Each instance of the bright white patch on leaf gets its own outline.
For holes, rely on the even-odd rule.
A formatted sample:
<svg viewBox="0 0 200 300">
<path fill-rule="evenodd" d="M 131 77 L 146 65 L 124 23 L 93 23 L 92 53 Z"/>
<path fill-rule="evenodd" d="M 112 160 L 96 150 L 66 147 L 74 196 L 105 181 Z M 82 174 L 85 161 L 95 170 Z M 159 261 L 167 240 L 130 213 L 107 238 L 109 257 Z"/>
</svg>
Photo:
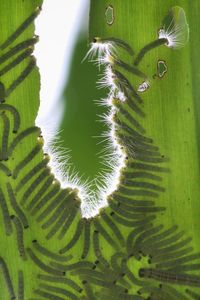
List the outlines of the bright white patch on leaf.
<svg viewBox="0 0 200 300">
<path fill-rule="evenodd" d="M 103 65 L 113 65 L 115 61 L 114 57 L 108 53 L 104 53 L 106 54 L 100 58 L 100 63 Z"/>
<path fill-rule="evenodd" d="M 102 79 L 100 79 L 97 83 L 99 88 L 110 88 L 110 91 L 111 93 L 117 89 L 117 87 L 115 81 L 116 77 L 113 73 L 111 67 L 109 65 L 105 68 L 104 73 Z"/>
<path fill-rule="evenodd" d="M 123 102 L 127 99 L 125 95 L 122 91 L 118 91 L 116 94 L 116 98 L 117 98 L 121 101 Z"/>
<path fill-rule="evenodd" d="M 104 55 L 111 55 L 115 53 L 116 51 L 115 45 L 111 42 L 101 41 L 101 39 L 97 38 L 95 38 L 95 41 L 91 43 L 90 44 L 90 48 L 84 58 L 83 61 L 86 59 L 90 60 L 88 61 L 92 61 L 97 57 L 96 61 L 97 60 L 101 65 L 102 58 L 106 56 Z"/>
<path fill-rule="evenodd" d="M 137 90 L 139 92 L 143 92 L 147 90 L 150 86 L 149 82 L 147 81 L 143 81 L 145 82 L 142 82 L 139 86 Z"/>
</svg>

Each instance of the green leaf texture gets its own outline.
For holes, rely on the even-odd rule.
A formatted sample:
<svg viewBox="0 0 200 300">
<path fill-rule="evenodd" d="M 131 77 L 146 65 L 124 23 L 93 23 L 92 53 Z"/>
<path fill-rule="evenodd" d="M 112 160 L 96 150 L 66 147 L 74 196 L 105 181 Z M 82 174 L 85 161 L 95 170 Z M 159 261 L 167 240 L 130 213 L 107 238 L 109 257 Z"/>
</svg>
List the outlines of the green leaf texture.
<svg viewBox="0 0 200 300">
<path fill-rule="evenodd" d="M 34 122 L 39 107 L 39 74 L 31 53 L 37 39 L 34 35 L 34 29 L 31 21 L 39 12 L 40 1 L 15 2 L 2 0 L 0 4 L 0 77 L 0 221 L 1 243 L 0 257 L 1 285 L 0 295 L 2 299 L 34 300 L 49 299 L 58 300 L 69 299 L 100 300 L 109 299 L 158 300 L 181 299 L 185 300 L 200 299 L 200 264 L 199 213 L 200 209 L 199 194 L 199 87 L 199 18 L 200 4 L 198 0 L 190 1 L 161 0 L 135 1 L 129 0 L 91 1 L 89 33 L 90 42 L 113 46 L 117 49 L 106 64 L 112 72 L 112 80 L 115 88 L 112 94 L 112 104 L 115 112 L 113 118 L 116 139 L 126 155 L 125 166 L 121 172 L 120 182 L 116 190 L 108 196 L 109 206 L 101 210 L 98 216 L 90 219 L 82 218 L 80 208 L 81 201 L 78 197 L 78 191 L 70 188 L 62 189 L 48 166 L 49 157 L 42 152 L 43 139 L 39 128 L 35 127 Z M 182 47 L 172 48 L 165 37 L 158 40 L 158 35 L 171 17 L 169 25 L 184 33 L 181 37 Z M 126 101 L 119 100 L 119 92 L 123 92 Z M 188 41 L 187 22 L 189 26 L 190 37 Z M 143 93 L 136 90 L 147 88 Z"/>
</svg>

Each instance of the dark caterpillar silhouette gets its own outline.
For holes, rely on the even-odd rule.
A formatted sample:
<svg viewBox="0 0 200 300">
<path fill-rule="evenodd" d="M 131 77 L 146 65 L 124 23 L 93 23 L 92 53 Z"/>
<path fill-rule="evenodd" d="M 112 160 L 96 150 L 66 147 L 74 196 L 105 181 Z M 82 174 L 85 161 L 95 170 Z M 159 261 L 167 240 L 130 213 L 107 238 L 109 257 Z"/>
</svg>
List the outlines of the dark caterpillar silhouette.
<svg viewBox="0 0 200 300">
<path fill-rule="evenodd" d="M 149 278 L 155 279 L 162 282 L 166 282 L 175 284 L 184 285 L 194 286 L 199 287 L 200 285 L 200 276 L 191 275 L 187 274 L 182 274 L 174 272 L 167 271 L 163 271 L 158 269 L 140 269 L 139 273 L 140 277 Z"/>
</svg>

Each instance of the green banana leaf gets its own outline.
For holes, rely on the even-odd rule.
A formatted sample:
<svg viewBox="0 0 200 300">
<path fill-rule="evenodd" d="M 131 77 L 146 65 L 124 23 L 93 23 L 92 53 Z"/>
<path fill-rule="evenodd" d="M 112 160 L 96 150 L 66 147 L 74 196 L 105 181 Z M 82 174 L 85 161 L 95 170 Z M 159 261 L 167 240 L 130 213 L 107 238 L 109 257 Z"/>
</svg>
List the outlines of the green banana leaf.
<svg viewBox="0 0 200 300">
<path fill-rule="evenodd" d="M 200 299 L 200 264 L 199 213 L 200 209 L 199 194 L 199 85 L 199 17 L 200 5 L 199 1 L 150 0 L 146 1 L 112 0 L 91 1 L 89 32 L 89 40 L 91 47 L 88 56 L 96 52 L 101 66 L 105 71 L 101 84 L 109 88 L 108 105 L 111 115 L 109 122 L 115 147 L 113 157 L 122 160 L 118 182 L 114 191 L 107 193 L 108 205 L 100 210 L 98 215 L 86 218 L 83 212 L 83 200 L 87 201 L 87 194 L 84 200 L 78 188 L 63 187 L 51 172 L 49 155 L 43 152 L 43 137 L 40 129 L 34 125 L 39 105 L 39 73 L 32 55 L 34 45 L 37 41 L 32 23 L 40 11 L 41 1 L 14 2 L 10 0 L 1 0 L 0 5 L 0 78 L 0 216 L 1 247 L 0 254 L 1 286 L 0 293 L 1 299 L 35 300 L 48 299 L 58 300 L 69 299 L 99 300 L 109 299 L 158 300 L 179 299 Z"/>
</svg>

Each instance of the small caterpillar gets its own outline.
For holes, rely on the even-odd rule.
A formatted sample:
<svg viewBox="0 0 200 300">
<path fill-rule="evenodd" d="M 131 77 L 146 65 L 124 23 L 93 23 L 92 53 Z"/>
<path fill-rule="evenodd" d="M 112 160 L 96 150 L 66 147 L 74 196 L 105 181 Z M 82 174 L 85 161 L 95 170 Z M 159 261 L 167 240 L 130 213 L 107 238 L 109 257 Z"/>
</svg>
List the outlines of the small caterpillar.
<svg viewBox="0 0 200 300">
<path fill-rule="evenodd" d="M 26 257 L 24 243 L 24 239 L 23 228 L 22 224 L 19 219 L 19 218 L 15 217 L 17 216 L 12 215 L 11 218 L 11 219 L 13 222 L 15 226 L 17 238 L 17 244 L 20 257 L 24 260 L 26 260 Z"/>
<path fill-rule="evenodd" d="M 55 208 L 59 206 L 60 203 L 61 205 L 65 204 L 66 200 L 65 200 L 67 196 L 68 192 L 67 190 L 61 190 L 57 196 L 57 197 L 52 200 L 51 202 L 37 218 L 38 223 L 39 222 L 45 218 L 53 212 Z M 49 220 L 48 220 L 44 223 L 43 228 L 45 228 L 52 224 L 52 220 L 50 217 Z"/>
<path fill-rule="evenodd" d="M 163 211 L 167 208 L 164 207 L 159 207 L 151 206 L 153 207 L 146 206 L 148 207 L 144 206 L 145 207 L 141 206 L 130 206 L 126 204 L 121 204 L 120 202 L 120 207 L 124 212 L 124 210 L 129 212 L 132 213 L 144 213 L 142 214 L 151 213 Z"/>
<path fill-rule="evenodd" d="M 124 253 L 120 252 L 116 252 L 113 256 L 112 254 L 111 261 L 111 265 L 113 269 L 114 270 L 118 273 L 120 273 L 118 274 L 122 273 L 121 264 L 119 267 L 118 261 L 119 259 L 124 260 L 125 258 L 125 257 Z"/>
<path fill-rule="evenodd" d="M 47 177 L 47 181 L 46 179 L 41 187 L 30 202 L 27 206 L 26 208 L 27 210 L 31 210 L 32 206 L 37 203 L 46 192 L 53 182 L 55 178 L 53 174 L 52 174 L 48 176 Z"/>
<path fill-rule="evenodd" d="M 123 276 L 125 275 L 123 271 L 123 267 L 121 267 L 120 275 L 118 271 L 109 267 L 109 264 L 107 265 L 99 263 L 98 263 L 97 267 L 99 268 L 104 279 L 105 279 L 105 273 L 106 275 L 106 279 L 114 284 L 118 281 L 121 282 L 119 281 L 125 282 L 125 280 L 123 280 Z M 122 259 L 121 264 L 123 264 L 126 259 Z M 117 253 L 119 253 L 118 251 Z"/>
<path fill-rule="evenodd" d="M 119 129 L 116 133 L 122 140 L 124 135 L 119 133 L 124 130 L 128 136 L 135 139 L 133 140 L 135 141 L 147 143 L 153 143 L 153 140 L 150 138 L 143 135 L 131 127 L 128 126 L 124 121 L 120 120 L 114 116 L 114 120 L 115 124 L 119 127 Z M 120 132 L 119 131 L 120 129 Z M 157 150 L 157 147 L 156 148 Z"/>
<path fill-rule="evenodd" d="M 4 84 L 0 81 L 0 103 L 1 105 L 4 101 L 5 103 L 6 92 Z"/>
<path fill-rule="evenodd" d="M 7 60 L 11 57 L 15 55 L 19 52 L 31 46 L 32 46 L 37 43 L 39 39 L 38 38 L 36 35 L 35 37 L 28 39 L 18 44 L 12 48 L 7 52 L 1 56 L 0 57 L 0 64 L 4 63 Z"/>
<path fill-rule="evenodd" d="M 13 81 L 11 85 L 10 85 L 6 91 L 6 97 L 7 97 L 20 85 L 33 70 L 34 69 L 36 65 L 36 61 L 34 57 L 32 56 L 30 56 L 30 61 L 26 68 L 25 68 L 17 78 L 17 79 Z"/>
<path fill-rule="evenodd" d="M 13 176 L 12 174 L 13 179 L 16 179 L 21 171 L 22 171 L 24 167 L 26 167 L 27 164 L 36 157 L 39 152 L 40 154 L 41 148 L 41 147 L 38 143 L 28 154 L 26 157 L 17 164 L 13 171 Z"/>
<path fill-rule="evenodd" d="M 19 113 L 14 106 L 8 105 L 10 104 L 5 104 L 1 103 L 0 108 L 0 110 L 5 111 L 5 110 L 10 111 L 13 116 L 14 121 L 13 128 L 13 133 L 17 133 L 18 130 L 20 126 L 20 117 Z"/>
<path fill-rule="evenodd" d="M 156 181 L 160 181 L 158 182 L 162 181 L 162 177 L 156 175 L 148 172 L 138 172 L 140 171 L 136 172 L 130 172 L 130 170 L 125 172 L 125 177 L 128 178 L 132 178 L 136 179 L 141 178 L 150 179 Z"/>
<path fill-rule="evenodd" d="M 98 229 L 96 230 L 100 232 L 102 236 L 114 249 L 118 249 L 119 247 L 114 240 L 107 232 L 99 222 L 96 218 L 94 221 L 95 228 Z"/>
<path fill-rule="evenodd" d="M 145 117 L 145 113 L 141 110 L 133 100 L 133 98 L 132 100 L 129 96 L 129 98 L 127 98 L 126 102 L 131 110 L 137 114 L 141 117 L 143 118 Z"/>
<path fill-rule="evenodd" d="M 77 225 L 76 230 L 72 238 L 66 246 L 59 250 L 59 253 L 62 254 L 66 252 L 74 246 L 79 239 L 80 235 L 81 236 L 83 229 L 83 224 L 82 219 L 80 219 Z"/>
<path fill-rule="evenodd" d="M 125 242 L 124 239 L 123 235 L 122 234 L 119 229 L 106 213 L 103 213 L 102 216 L 102 218 L 108 226 L 112 231 L 113 233 L 119 241 L 122 246 L 123 246 Z"/>
<path fill-rule="evenodd" d="M 53 184 L 52 188 L 40 201 L 40 197 L 35 198 L 40 202 L 36 203 L 32 203 L 32 201 L 29 208 L 31 210 L 31 214 L 34 215 L 39 211 L 41 210 L 44 205 L 50 201 L 52 197 L 54 197 L 60 190 L 60 185 L 58 184 Z"/>
<path fill-rule="evenodd" d="M 169 268 L 168 267 L 168 271 L 172 272 L 175 271 L 179 273 L 181 272 L 179 271 L 187 272 L 185 271 L 189 271 L 200 270 L 200 264 L 190 264 L 188 265 L 179 265 Z"/>
<path fill-rule="evenodd" d="M 40 274 L 36 276 L 38 277 L 37 278 L 45 281 L 58 283 L 62 283 L 70 286 L 71 288 L 80 293 L 82 292 L 82 288 L 74 281 L 70 279 L 61 277 L 52 276 Z"/>
<path fill-rule="evenodd" d="M 116 193 L 112 195 L 112 198 L 118 202 L 124 204 L 129 205 L 134 207 L 137 206 L 152 206 L 154 205 L 154 201 L 150 200 L 136 200 L 132 198 L 126 197 L 125 195 L 121 195 L 121 194 Z"/>
<path fill-rule="evenodd" d="M 32 127 L 30 127 L 21 132 L 15 137 L 13 141 L 9 147 L 8 152 L 8 156 L 10 157 L 13 153 L 13 152 L 15 149 L 20 143 L 24 138 L 32 134 L 37 133 L 39 136 L 40 130 L 38 127 L 34 126 Z"/>
<path fill-rule="evenodd" d="M 113 283 L 112 284 L 105 281 L 105 278 L 104 280 L 100 280 L 93 277 L 91 278 L 90 279 L 91 283 L 93 283 L 95 285 L 101 286 L 105 288 L 111 289 L 113 288 L 117 294 L 120 293 L 127 292 L 127 289 L 120 285 Z"/>
<path fill-rule="evenodd" d="M 154 249 L 159 249 L 169 245 L 177 241 L 183 236 L 184 232 L 180 232 L 176 234 L 171 237 L 168 238 L 164 240 L 159 241 L 153 244 L 149 244 L 144 242 L 144 245 L 142 245 L 142 248 L 145 254 L 145 251 L 150 251 L 152 256 L 154 255 Z"/>
<path fill-rule="evenodd" d="M 37 188 L 39 184 L 49 176 L 49 174 L 50 170 L 47 168 L 46 167 L 38 177 L 36 177 L 36 178 L 31 184 L 25 191 L 20 201 L 20 204 L 23 205 L 25 204 L 30 197 L 34 191 L 36 191 Z"/>
<path fill-rule="evenodd" d="M 99 240 L 99 232 L 95 230 L 94 229 L 93 236 L 93 244 L 94 252 L 99 261 L 104 265 L 108 266 L 109 265 L 107 261 L 103 256 L 100 249 Z"/>
<path fill-rule="evenodd" d="M 121 107 L 117 107 L 119 108 L 118 115 L 120 114 L 133 125 L 134 128 L 135 126 L 136 130 L 137 130 L 142 134 L 146 133 L 145 132 L 145 129 L 140 125 L 138 121 L 134 118 L 132 116 L 129 112 L 125 110 Z"/>
<path fill-rule="evenodd" d="M 48 207 L 47 205 L 47 208 L 37 217 L 37 221 L 39 222 L 43 220 L 45 218 L 54 210 L 59 203 L 60 201 L 58 203 L 58 204 L 54 201 L 52 201 Z M 51 225 L 52 220 L 55 219 L 54 216 L 54 214 L 52 214 L 52 216 L 42 225 L 44 225 L 43 228 L 47 226 L 47 228 L 49 223 Z M 63 212 L 66 217 L 68 213 L 68 207 L 64 209 L 62 213 L 61 211 L 61 217 L 63 214 Z M 62 193 L 59 194 L 64 197 L 58 200 L 60 200 L 61 200 L 65 199 L 65 195 L 62 195 Z M 61 203 L 61 207 L 63 205 L 65 205 Z M 58 198 L 57 196 L 56 199 Z M 58 208 L 59 209 L 60 205 Z M 63 200 L 62 202 L 64 202 Z"/>
<path fill-rule="evenodd" d="M 152 183 L 142 181 L 138 182 L 137 181 L 133 181 L 130 179 L 127 179 L 123 180 L 123 183 L 128 186 L 138 188 L 144 188 L 154 190 L 154 191 L 165 192 L 165 189 L 163 187 L 156 185 Z"/>
<path fill-rule="evenodd" d="M 43 159 L 42 162 L 39 163 L 28 172 L 24 175 L 17 185 L 15 190 L 17 191 L 15 192 L 19 192 L 21 188 L 25 186 L 26 183 L 28 183 L 28 181 L 32 179 L 32 177 L 42 170 L 46 165 L 47 165 L 48 161 L 47 159 Z"/>
<path fill-rule="evenodd" d="M 135 221 L 134 219 L 134 221 L 130 221 L 123 218 L 117 215 L 113 212 L 110 213 L 110 214 L 113 218 L 115 221 L 124 226 L 129 227 L 133 227 L 140 226 L 146 223 L 148 223 L 153 220 L 155 219 L 155 218 L 154 214 L 153 216 L 146 217 L 140 220 Z"/>
<path fill-rule="evenodd" d="M 13 284 L 11 280 L 10 274 L 6 263 L 2 257 L 0 257 L 0 267 L 2 270 L 3 276 L 8 290 L 10 295 L 10 299 L 16 299 L 15 293 L 14 290 Z"/>
<path fill-rule="evenodd" d="M 136 148 L 134 149 L 137 149 L 137 153 L 139 151 L 150 151 L 148 152 L 152 151 L 150 152 L 158 151 L 159 149 L 158 147 L 151 144 L 149 144 L 139 141 L 133 141 L 132 139 L 132 142 L 130 136 L 129 139 L 126 140 L 130 141 L 132 146 Z M 158 154 L 159 156 L 159 151 Z"/>
<path fill-rule="evenodd" d="M 133 252 L 135 255 L 138 255 L 142 249 L 141 250 L 141 246 L 144 240 L 148 237 L 159 232 L 159 231 L 163 229 L 163 225 L 158 225 L 158 226 L 148 229 L 140 234 L 135 241 L 134 245 Z"/>
<path fill-rule="evenodd" d="M 58 219 L 57 220 L 51 229 L 46 236 L 46 239 L 49 239 L 59 231 L 59 229 L 63 227 L 63 225 L 65 222 L 68 215 L 68 209 L 65 208 Z"/>
<path fill-rule="evenodd" d="M 18 271 L 18 300 L 24 300 L 24 278 L 23 271 L 19 270 L 21 271 Z"/>
<path fill-rule="evenodd" d="M 118 132 L 117 130 L 116 135 L 120 140 L 120 143 L 124 145 L 127 149 L 126 151 L 131 155 L 133 156 L 135 151 L 140 152 L 138 151 L 148 152 L 156 150 L 157 152 L 157 147 L 154 146 L 150 144 L 145 143 L 141 141 L 140 142 L 140 137 L 137 141 L 137 137 L 135 138 L 131 136 L 127 136 L 123 134 L 119 131 Z"/>
<path fill-rule="evenodd" d="M 35 292 L 34 293 L 45 298 L 45 299 L 52 300 L 66 300 L 62 297 L 60 297 L 54 294 L 48 293 L 44 291 L 37 289 L 33 291 Z"/>
<path fill-rule="evenodd" d="M 12 207 L 16 213 L 19 219 L 22 223 L 24 228 L 28 228 L 29 226 L 27 218 L 23 211 L 18 204 L 16 199 L 15 196 L 14 192 L 10 183 L 7 183 L 6 185 L 10 201 Z"/>
<path fill-rule="evenodd" d="M 9 119 L 4 112 L 2 113 L 0 113 L 0 115 L 3 121 L 3 126 L 4 126 L 2 138 L 2 144 L 1 155 L 0 160 L 5 160 L 5 162 L 8 158 L 8 143 L 10 128 L 10 123 Z"/>
<path fill-rule="evenodd" d="M 79 300 L 79 299 L 76 295 L 69 291 L 59 287 L 55 287 L 50 285 L 45 284 L 41 284 L 39 285 L 40 287 L 41 288 L 48 291 L 57 293 L 65 296 L 69 299 L 75 300 Z"/>
<path fill-rule="evenodd" d="M 156 158 L 156 157 L 160 158 L 161 156 L 161 154 L 157 151 L 150 151 L 147 149 L 141 149 L 139 145 L 135 144 L 133 141 L 129 144 L 131 145 L 128 145 L 127 150 L 129 154 L 130 155 L 134 158 L 137 159 L 138 155 L 140 157 L 151 157 Z"/>
<path fill-rule="evenodd" d="M 175 283 L 173 284 L 188 285 L 195 286 L 199 287 L 200 283 L 200 276 L 187 274 L 182 274 L 171 272 L 155 269 L 145 269 L 143 268 L 139 270 L 139 276 L 141 277 L 153 279 L 166 282 Z"/>
<path fill-rule="evenodd" d="M 12 176 L 12 173 L 9 168 L 2 163 L 0 161 L 0 171 L 1 171 L 7 176 Z"/>
<path fill-rule="evenodd" d="M 83 259 L 87 257 L 89 251 L 90 245 L 90 223 L 86 218 L 84 225 L 84 244 L 83 251 L 81 257 Z"/>
<path fill-rule="evenodd" d="M 120 185 L 119 189 L 117 190 L 121 193 L 128 196 L 145 196 L 149 197 L 158 198 L 159 194 L 148 190 L 142 189 L 138 190 L 140 189 L 133 189 L 125 187 L 121 185 Z"/>
<path fill-rule="evenodd" d="M 143 118 L 145 115 L 143 111 L 136 105 L 131 97 L 133 97 L 139 104 L 143 103 L 143 101 L 139 95 L 138 95 L 129 81 L 123 74 L 112 67 L 111 68 L 112 72 L 115 77 L 117 80 L 116 85 L 118 85 L 118 89 L 123 92 L 125 96 L 127 101 L 130 100 L 131 100 L 134 105 L 132 108 L 134 107 L 134 111 Z"/>
<path fill-rule="evenodd" d="M 61 191 L 64 193 L 60 194 L 60 198 L 57 197 L 57 201 L 55 201 L 55 206 L 53 207 L 56 208 L 52 215 L 43 223 L 42 228 L 45 229 L 51 226 L 57 219 L 63 211 L 65 209 L 66 205 L 66 203 L 65 190 Z M 58 203 L 56 203 L 57 202 L 58 200 Z"/>
<path fill-rule="evenodd" d="M 100 279 L 104 278 L 103 274 L 100 272 L 95 270 L 94 268 L 90 269 L 84 268 L 79 268 L 81 269 L 76 269 L 70 272 L 70 274 L 74 276 L 74 275 L 78 275 L 84 278 L 86 275 L 89 279 L 89 277 L 93 277 L 100 278 Z"/>
<path fill-rule="evenodd" d="M 131 137 L 133 136 L 124 137 L 124 141 L 128 140 L 130 144 L 128 148 L 128 149 L 133 158 L 137 157 L 138 155 L 142 156 L 153 157 L 162 157 L 159 151 L 159 148 L 151 144 L 144 143 L 143 141 L 136 141 Z M 122 139 L 123 141 L 123 136 Z"/>
<path fill-rule="evenodd" d="M 118 58 L 116 58 L 113 56 L 109 56 L 109 62 L 111 65 L 115 65 L 120 67 L 129 72 L 145 80 L 147 79 L 147 77 L 144 73 L 134 66 L 128 64 Z M 141 103 L 143 102 L 141 98 Z"/>
<path fill-rule="evenodd" d="M 200 253 L 195 253 L 197 254 L 193 254 L 179 258 L 173 260 L 173 259 L 162 263 L 156 264 L 156 268 L 167 268 L 175 266 L 180 265 L 183 263 L 185 264 L 185 263 L 198 259 L 200 259 Z"/>
<path fill-rule="evenodd" d="M 49 266 L 43 263 L 34 253 L 31 249 L 32 248 L 27 248 L 27 253 L 28 251 L 29 256 L 31 259 L 39 268 L 47 273 L 58 276 L 64 276 L 65 274 L 65 272 L 60 271 L 56 269 L 52 268 Z"/>
<path fill-rule="evenodd" d="M 158 256 L 153 256 L 153 257 L 151 256 L 150 262 L 152 263 L 165 262 L 165 261 L 170 259 L 177 258 L 181 257 L 191 252 L 194 249 L 191 247 L 187 247 L 187 248 L 179 250 L 180 251 L 165 253 L 161 254 Z"/>
<path fill-rule="evenodd" d="M 30 47 L 26 50 L 15 59 L 0 70 L 0 76 L 2 76 L 6 74 L 7 72 L 11 70 L 23 61 L 32 54 L 33 50 L 33 47 Z"/>
<path fill-rule="evenodd" d="M 107 282 L 104 277 L 102 280 L 94 277 L 89 277 L 85 276 L 84 279 L 93 284 L 98 286 L 110 289 L 115 289 L 115 291 L 119 293 L 120 292 L 124 292 L 126 289 L 123 287 L 119 285 L 114 284 L 116 283 Z"/>
<path fill-rule="evenodd" d="M 112 210 L 113 211 L 122 216 L 128 219 L 132 219 L 130 220 L 137 219 L 135 220 L 143 218 L 143 215 L 128 211 L 124 210 L 123 210 L 121 206 L 120 207 L 115 204 L 111 202 L 110 201 L 109 205 Z"/>
<path fill-rule="evenodd" d="M 170 252 L 172 252 L 180 249 L 187 245 L 192 239 L 192 237 L 191 239 L 190 237 L 182 241 L 165 248 L 161 249 L 163 248 L 154 249 L 153 256 L 158 256 L 169 253 Z"/>
<path fill-rule="evenodd" d="M 63 271 L 70 271 L 76 269 L 80 269 L 84 268 L 89 269 L 87 268 L 91 269 L 93 268 L 93 264 L 91 262 L 85 261 L 81 261 L 68 265 L 66 265 L 54 262 L 50 262 L 50 265 Z"/>
<path fill-rule="evenodd" d="M 135 154 L 135 159 L 143 162 L 152 163 L 156 164 L 157 163 L 164 163 L 169 161 L 169 159 L 164 157 L 155 157 L 147 156 L 137 153 L 139 154 Z"/>
<path fill-rule="evenodd" d="M 72 256 L 73 255 L 63 256 L 62 256 L 53 252 L 48 250 L 48 249 L 40 245 L 37 240 L 33 240 L 32 243 L 33 243 L 33 247 L 41 254 L 47 257 L 57 261 L 66 262 L 70 260 L 71 260 Z"/>
<path fill-rule="evenodd" d="M 69 230 L 70 226 L 75 218 L 77 213 L 78 209 L 79 208 L 75 207 L 70 211 L 69 217 L 68 215 L 68 218 L 63 226 L 63 227 L 58 237 L 60 239 L 62 239 L 65 235 L 68 230 Z"/>
<path fill-rule="evenodd" d="M 148 284 L 149 283 L 147 283 L 136 278 L 135 276 L 130 270 L 127 265 L 127 262 L 125 261 L 122 266 L 123 271 L 126 275 L 127 277 L 134 285 L 139 286 L 144 286 Z"/>
<path fill-rule="evenodd" d="M 123 145 L 126 149 L 127 154 L 128 152 L 129 159 L 135 160 L 138 157 L 142 158 L 143 157 L 151 159 L 152 156 L 154 160 L 157 156 L 159 158 L 161 157 L 160 153 L 156 151 L 154 151 L 155 147 L 152 145 L 147 144 L 139 141 L 137 141 L 130 136 L 125 136 L 118 132 L 116 135 L 120 140 Z"/>
<path fill-rule="evenodd" d="M 135 169 L 139 169 L 147 171 L 158 172 L 168 172 L 171 171 L 167 168 L 160 167 L 148 164 L 139 163 L 131 162 L 128 165 L 128 167 Z"/>
<path fill-rule="evenodd" d="M 136 99 L 139 104 L 143 104 L 144 102 L 140 96 L 133 87 L 132 85 L 132 88 L 131 93 L 134 99 Z M 144 117 L 145 117 L 145 113 L 143 111 L 141 116 Z"/>
<path fill-rule="evenodd" d="M 140 134 L 136 130 L 131 127 L 129 127 L 126 123 L 121 120 L 119 120 L 115 115 L 114 118 L 114 122 L 119 128 L 121 130 L 125 131 L 128 136 L 134 138 L 134 141 L 137 141 L 145 143 L 153 143 L 153 140 L 150 138 Z M 156 148 L 152 148 L 157 150 L 158 148 L 157 146 Z M 155 147 L 154 145 L 153 147 Z M 118 131 L 117 132 L 118 134 Z"/>
<path fill-rule="evenodd" d="M 160 38 L 148 44 L 140 50 L 140 51 L 134 61 L 134 65 L 137 66 L 143 58 L 147 52 L 148 53 L 151 50 L 161 45 L 163 45 L 169 42 L 168 41 L 166 38 Z"/>
<path fill-rule="evenodd" d="M 176 232 L 176 231 L 178 228 L 179 227 L 175 225 L 173 226 L 167 230 L 164 231 L 158 234 L 153 236 L 154 237 L 150 237 L 147 239 L 146 240 L 144 244 L 145 246 L 145 243 L 151 245 L 157 242 L 157 241 L 161 241 L 162 240 L 166 237 L 167 237 L 175 232 Z"/>
<path fill-rule="evenodd" d="M 62 226 L 62 229 L 58 237 L 59 239 L 63 238 L 64 235 L 69 228 L 75 217 L 77 213 L 79 206 L 79 204 L 75 203 L 75 206 L 70 200 L 70 203 L 67 203 L 67 207 L 65 204 L 65 208 L 58 219 L 57 220 L 55 224 L 49 232 L 46 237 L 47 239 L 51 238 Z M 68 195 L 65 201 L 69 200 L 69 199 L 73 201 L 75 200 L 74 197 L 75 196 L 74 193 L 71 193 L 68 198 Z M 59 207 L 58 208 L 59 210 Z"/>
<path fill-rule="evenodd" d="M 139 227 L 138 227 L 129 233 L 128 237 L 127 238 L 126 244 L 126 248 L 128 255 L 133 255 L 133 241 L 137 235 L 147 230 L 148 229 L 152 228 L 153 225 L 151 224 L 147 224 L 143 225 Z"/>
<path fill-rule="evenodd" d="M 0 204 L 3 216 L 4 225 L 5 227 L 6 235 L 11 235 L 13 230 L 10 218 L 9 213 L 8 207 L 6 202 L 5 197 L 1 188 L 0 189 Z"/>
</svg>

